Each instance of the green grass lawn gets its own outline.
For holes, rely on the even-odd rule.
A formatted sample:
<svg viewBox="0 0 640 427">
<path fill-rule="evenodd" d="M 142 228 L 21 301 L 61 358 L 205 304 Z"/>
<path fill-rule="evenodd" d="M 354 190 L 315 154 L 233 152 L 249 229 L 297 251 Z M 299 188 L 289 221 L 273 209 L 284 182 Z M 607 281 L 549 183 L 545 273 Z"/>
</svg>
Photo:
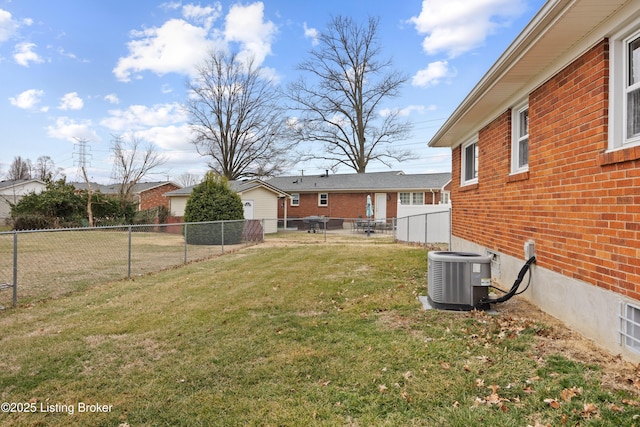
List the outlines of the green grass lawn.
<svg viewBox="0 0 640 427">
<path fill-rule="evenodd" d="M 537 339 L 548 327 L 522 318 L 480 313 L 456 313 L 422 310 L 416 296 L 426 294 L 427 252 L 421 248 L 396 245 L 385 238 L 358 243 L 308 241 L 251 247 L 219 258 L 137 278 L 84 289 L 64 297 L 0 312 L 0 402 L 13 402 L 15 407 L 35 408 L 38 413 L 0 413 L 1 425 L 200 426 L 525 426 L 623 426 L 640 425 L 638 395 L 604 388 L 601 381 L 602 367 L 574 361 L 560 354 L 538 354 Z M 96 402 L 109 412 L 96 413 L 78 412 Z"/>
</svg>

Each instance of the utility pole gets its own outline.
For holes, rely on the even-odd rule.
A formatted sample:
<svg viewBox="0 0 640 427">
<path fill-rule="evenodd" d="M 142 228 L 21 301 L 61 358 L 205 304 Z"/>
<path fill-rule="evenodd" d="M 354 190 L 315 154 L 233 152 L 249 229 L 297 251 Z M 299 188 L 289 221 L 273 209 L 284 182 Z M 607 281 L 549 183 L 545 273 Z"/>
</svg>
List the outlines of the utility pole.
<svg viewBox="0 0 640 427">
<path fill-rule="evenodd" d="M 92 209 L 92 188 L 86 171 L 87 161 L 87 157 L 91 157 L 91 155 L 87 153 L 87 144 L 88 140 L 81 138 L 74 138 L 77 142 L 76 146 L 78 150 L 77 155 L 78 159 L 77 162 L 79 169 L 84 179 L 87 186 L 87 208 L 88 222 L 90 227 L 94 227 L 94 223 Z M 74 151 L 74 155 L 76 154 Z"/>
</svg>

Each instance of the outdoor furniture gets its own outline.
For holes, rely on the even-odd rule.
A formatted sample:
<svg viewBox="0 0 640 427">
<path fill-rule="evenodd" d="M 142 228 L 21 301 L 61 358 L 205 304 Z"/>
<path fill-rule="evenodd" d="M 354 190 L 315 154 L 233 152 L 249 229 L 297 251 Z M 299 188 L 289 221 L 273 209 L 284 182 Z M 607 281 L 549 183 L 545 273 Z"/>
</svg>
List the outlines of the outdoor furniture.
<svg viewBox="0 0 640 427">
<path fill-rule="evenodd" d="M 305 217 L 303 220 L 304 223 L 309 225 L 309 229 L 306 231 L 309 233 L 314 232 L 312 233 L 316 233 L 320 228 L 319 226 L 322 222 L 326 227 L 327 220 L 328 221 L 325 217 L 315 216 L 308 216 L 310 217 Z"/>
</svg>

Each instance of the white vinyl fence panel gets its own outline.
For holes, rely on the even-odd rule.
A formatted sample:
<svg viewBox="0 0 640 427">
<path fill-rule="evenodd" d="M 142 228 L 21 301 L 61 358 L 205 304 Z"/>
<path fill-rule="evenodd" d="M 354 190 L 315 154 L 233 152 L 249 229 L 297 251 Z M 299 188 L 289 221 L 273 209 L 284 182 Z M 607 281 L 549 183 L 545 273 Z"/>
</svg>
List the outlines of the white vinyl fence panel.
<svg viewBox="0 0 640 427">
<path fill-rule="evenodd" d="M 425 244 L 444 243 L 450 243 L 451 227 L 451 210 L 447 209 L 442 211 L 409 216 L 397 219 L 396 232 L 396 239 L 400 241 Z"/>
</svg>

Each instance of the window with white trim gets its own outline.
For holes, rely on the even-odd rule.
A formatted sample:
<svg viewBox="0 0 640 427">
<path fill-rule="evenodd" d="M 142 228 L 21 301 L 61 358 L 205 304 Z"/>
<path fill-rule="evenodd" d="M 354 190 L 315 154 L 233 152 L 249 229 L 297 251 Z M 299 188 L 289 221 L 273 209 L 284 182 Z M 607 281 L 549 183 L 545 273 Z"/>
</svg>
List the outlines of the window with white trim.
<svg viewBox="0 0 640 427">
<path fill-rule="evenodd" d="M 422 192 L 417 192 L 412 194 L 412 204 L 415 205 L 423 205 L 424 203 L 424 193 Z"/>
<path fill-rule="evenodd" d="M 291 206 L 299 206 L 300 196 L 300 194 L 298 193 L 291 193 Z"/>
<path fill-rule="evenodd" d="M 399 192 L 399 200 L 401 205 L 424 205 L 424 192 Z"/>
<path fill-rule="evenodd" d="M 468 143 L 467 143 L 462 146 L 461 166 L 461 181 L 462 185 L 466 185 L 473 184 L 478 182 L 478 140 L 474 140 Z"/>
<path fill-rule="evenodd" d="M 628 27 L 610 38 L 610 68 L 609 149 L 613 150 L 640 145 L 640 29 L 640 23 L 636 21 L 632 26 Z"/>
<path fill-rule="evenodd" d="M 522 172 L 528 170 L 529 152 L 529 110 L 528 103 L 512 109 L 512 150 L 511 169 L 512 173 Z"/>
<path fill-rule="evenodd" d="M 328 193 L 319 193 L 318 198 L 318 206 L 328 206 Z"/>
</svg>

